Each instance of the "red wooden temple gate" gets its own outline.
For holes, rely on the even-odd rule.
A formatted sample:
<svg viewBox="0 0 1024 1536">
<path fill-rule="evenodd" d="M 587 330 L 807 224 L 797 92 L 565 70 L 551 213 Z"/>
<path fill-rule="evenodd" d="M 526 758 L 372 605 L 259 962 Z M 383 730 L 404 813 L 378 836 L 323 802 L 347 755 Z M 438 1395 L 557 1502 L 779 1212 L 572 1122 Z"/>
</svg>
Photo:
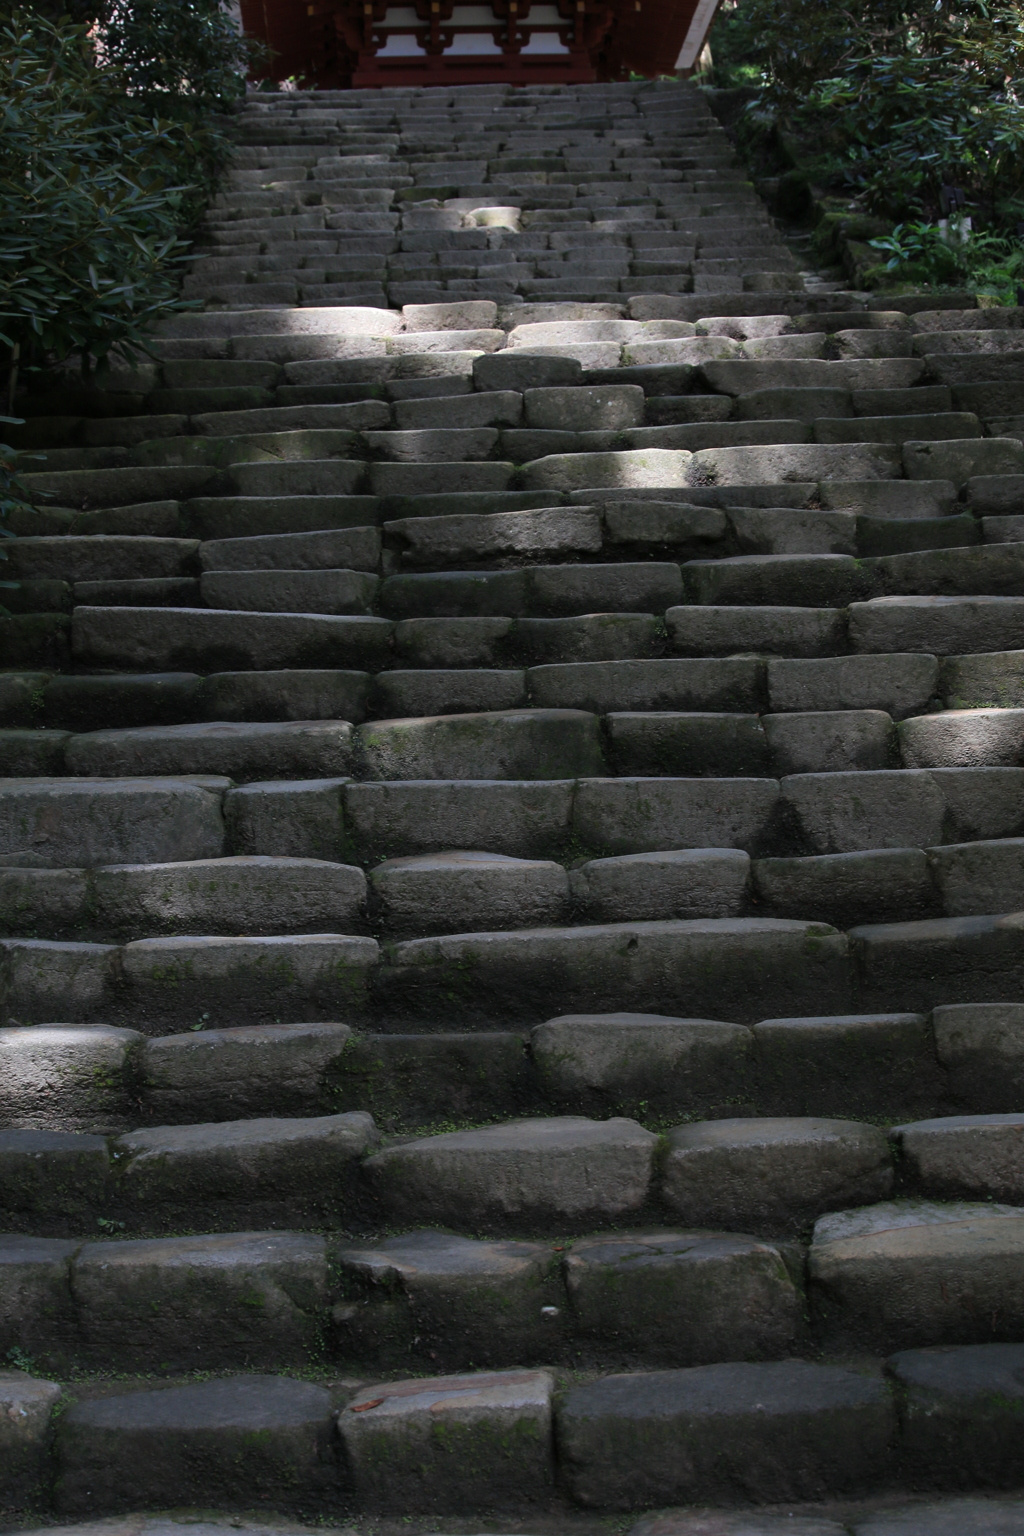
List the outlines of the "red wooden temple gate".
<svg viewBox="0 0 1024 1536">
<path fill-rule="evenodd" d="M 719 0 L 486 0 L 478 5 L 442 0 L 240 0 L 245 32 L 264 40 L 273 51 L 273 74 L 278 79 L 295 78 L 303 85 L 325 88 L 475 84 L 584 83 L 625 78 L 631 71 L 647 76 L 690 71 L 703 45 Z"/>
</svg>

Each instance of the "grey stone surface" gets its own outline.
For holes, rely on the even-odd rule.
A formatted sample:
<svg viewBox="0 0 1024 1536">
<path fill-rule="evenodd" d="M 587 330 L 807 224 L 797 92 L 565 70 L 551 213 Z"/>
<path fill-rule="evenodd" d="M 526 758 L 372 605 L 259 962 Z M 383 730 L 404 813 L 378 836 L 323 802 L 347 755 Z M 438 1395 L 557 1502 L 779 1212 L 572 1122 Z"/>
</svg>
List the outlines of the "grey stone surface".
<svg viewBox="0 0 1024 1536">
<path fill-rule="evenodd" d="M 552 1450 L 552 1378 L 546 1371 L 512 1371 L 453 1377 L 427 1378 L 367 1386 L 338 1413 L 338 1427 L 361 1504 L 367 1509 L 422 1513 L 455 1512 L 475 1505 L 478 1482 L 487 1488 L 488 1501 L 499 1508 L 547 1501 L 554 1490 L 554 1468 Z"/>
<path fill-rule="evenodd" d="M 201 600 L 209 609 L 293 614 L 369 615 L 380 583 L 376 576 L 365 572 L 341 569 L 288 570 L 275 568 L 267 571 L 256 570 L 204 571 L 200 583 Z"/>
<path fill-rule="evenodd" d="M 434 1229 L 423 1229 L 369 1243 L 343 1242 L 331 1247 L 345 1300 L 336 1310 L 341 1338 L 359 1356 L 390 1362 L 399 1370 L 410 1358 L 441 1359 L 455 1369 L 472 1362 L 489 1366 L 514 1365 L 551 1348 L 561 1337 L 560 1315 L 564 1312 L 564 1291 L 553 1273 L 551 1245 L 495 1239 L 474 1239 Z"/>
<path fill-rule="evenodd" d="M 77 1341 L 77 1324 L 70 1283 L 70 1261 L 79 1246 L 78 1242 L 55 1238 L 43 1238 L 6 1233 L 0 1236 L 0 1345 L 6 1358 L 11 1359 L 10 1351 L 16 1350 L 35 1363 L 34 1368 L 61 1367 Z"/>
<path fill-rule="evenodd" d="M 747 1236 L 722 1233 L 661 1231 L 656 1230 L 585 1239 L 575 1242 L 562 1261 L 575 1324 L 582 1334 L 664 1364 L 697 1365 L 730 1358 L 773 1358 L 790 1352 L 800 1332 L 799 1297 L 777 1249 Z"/>
<path fill-rule="evenodd" d="M 898 719 L 926 708 L 938 690 L 938 664 L 934 656 L 894 654 L 890 655 L 854 656 L 807 660 L 773 659 L 768 662 L 768 687 L 772 711 L 868 710 L 883 711 Z"/>
<path fill-rule="evenodd" d="M 892 1164 L 882 1131 L 849 1120 L 749 1118 L 720 1120 L 680 1126 L 670 1131 L 661 1193 L 669 1207 L 689 1224 L 772 1232 L 797 1230 L 809 1220 L 840 1204 L 866 1204 L 884 1197 L 892 1189 Z"/>
<path fill-rule="evenodd" d="M 845 1536 L 845 1527 L 827 1518 L 758 1512 L 690 1514 L 684 1511 L 668 1511 L 643 1517 L 631 1529 L 630 1536 L 785 1536 Z"/>
<path fill-rule="evenodd" d="M 123 1194 L 150 1221 L 174 1223 L 185 1209 L 194 1215 L 203 1208 L 289 1211 L 299 1225 L 317 1224 L 325 1211 L 343 1211 L 352 1205 L 356 1163 L 378 1139 L 371 1115 L 358 1113 L 297 1119 L 261 1118 L 133 1131 L 118 1140 L 115 1151 L 122 1160 Z"/>
<path fill-rule="evenodd" d="M 730 1363 L 663 1372 L 613 1376 L 571 1389 L 558 1415 L 559 1455 L 574 1497 L 586 1507 L 629 1509 L 674 1502 L 788 1501 L 876 1488 L 890 1471 L 894 1412 L 887 1390 L 879 1378 L 836 1367 L 791 1361 L 765 1364 Z"/>
<path fill-rule="evenodd" d="M 781 776 L 789 774 L 881 769 L 898 766 L 899 748 L 892 720 L 888 713 L 875 709 L 827 710 L 765 716 L 762 722 L 773 771 Z"/>
<path fill-rule="evenodd" d="M 183 779 L 0 779 L 0 851 L 5 864 L 56 868 L 109 863 L 114 859 L 143 861 L 216 857 L 223 851 L 222 793 L 228 782 L 194 775 Z"/>
<path fill-rule="evenodd" d="M 536 1105 L 535 1087 L 522 1034 L 483 1028 L 472 1032 L 446 1031 L 442 1033 L 353 1032 L 341 1056 L 332 1062 L 327 1077 L 332 1106 L 340 1110 L 370 1109 L 381 1127 L 421 1128 L 428 1121 L 479 1120 L 507 1115 Z"/>
<path fill-rule="evenodd" d="M 1024 1292 L 1020 1254 L 1024 1245 L 1024 1213 L 1018 1208 L 982 1201 L 941 1204 L 920 1200 L 892 1202 L 824 1218 L 816 1227 L 809 1257 L 810 1296 L 817 1323 L 829 1343 L 881 1349 L 1018 1339 L 1024 1322 Z"/>
<path fill-rule="evenodd" d="M 563 1227 L 594 1220 L 609 1221 L 638 1212 L 647 1202 L 657 1139 L 630 1119 L 598 1121 L 575 1117 L 517 1121 L 478 1130 L 450 1132 L 389 1147 L 369 1157 L 364 1169 L 379 1203 L 390 1219 L 422 1218 L 428 1212 L 435 1222 L 471 1222 L 485 1229 L 525 1223 Z"/>
<path fill-rule="evenodd" d="M 371 780 L 412 780 L 561 779 L 604 772 L 604 760 L 596 717 L 582 710 L 556 709 L 507 710 L 484 713 L 373 721 L 357 728 L 359 776 Z"/>
<path fill-rule="evenodd" d="M 549 857 L 568 842 L 573 795 L 573 781 L 436 781 L 348 785 L 344 798 L 346 821 L 358 861 L 368 863 L 384 858 L 439 852 L 465 847 L 525 858 Z"/>
<path fill-rule="evenodd" d="M 929 850 L 928 858 L 945 914 L 951 916 L 990 912 L 1015 912 L 1024 907 L 1024 839 L 1011 838 L 999 840 L 983 840 Z"/>
<path fill-rule="evenodd" d="M 238 1023 L 297 1021 L 312 1018 L 336 1019 L 339 1013 L 358 1014 L 364 1006 L 368 975 L 378 958 L 378 946 L 372 938 L 325 933 L 263 937 L 170 937 L 131 941 L 119 953 L 133 1019 L 150 1033 L 157 1034 L 198 1024 L 221 1027 Z"/>
<path fill-rule="evenodd" d="M 729 779 L 628 777 L 584 780 L 578 785 L 573 808 L 573 828 L 582 847 L 595 854 L 614 855 L 712 846 L 756 851 L 765 837 L 779 797 L 777 780 L 766 778 L 741 778 Z"/>
<path fill-rule="evenodd" d="M 526 676 L 532 699 L 539 706 L 592 709 L 598 713 L 626 710 L 707 710 L 718 711 L 757 710 L 764 696 L 764 667 L 756 657 L 730 658 L 669 658 L 600 661 L 531 667 Z"/>
<path fill-rule="evenodd" d="M 137 1049 L 144 1036 L 133 1030 L 100 1025 L 24 1025 L 16 1028 L 0 1029 L 0 1113 L 6 1126 L 15 1129 L 41 1128 L 68 1131 L 126 1129 L 132 1107 Z"/>
<path fill-rule="evenodd" d="M 200 861 L 110 866 L 94 871 L 91 893 L 100 925 L 112 936 L 132 938 L 161 934 L 214 933 L 276 934 L 318 931 L 353 932 L 361 928 L 366 896 L 366 879 L 358 867 L 328 861 L 247 855 Z"/>
<path fill-rule="evenodd" d="M 831 607 L 742 606 L 698 605 L 671 608 L 664 615 L 674 649 L 684 655 L 727 655 L 734 652 L 755 651 L 793 656 L 827 656 L 845 647 L 845 614 Z"/>
<path fill-rule="evenodd" d="M 907 1464 L 916 1478 L 927 1478 L 931 1485 L 958 1488 L 1019 1486 L 1021 1476 L 1019 1422 L 1021 1408 L 1024 1349 L 1020 1344 L 985 1344 L 902 1351 L 889 1359 L 887 1369 L 904 1394 L 902 1442 Z M 964 1529 L 986 1529 L 970 1524 Z"/>
<path fill-rule="evenodd" d="M 387 953 L 379 977 L 380 998 L 398 1019 L 424 1018 L 444 1006 L 452 1019 L 490 1027 L 498 1007 L 508 1021 L 529 1021 L 556 1008 L 566 1012 L 637 1011 L 655 1006 L 683 1017 L 708 1017 L 715 1010 L 745 1023 L 795 1003 L 848 1010 L 850 985 L 846 938 L 821 924 L 756 918 L 735 918 L 626 923 L 415 939 L 398 943 Z"/>
<path fill-rule="evenodd" d="M 935 1061 L 933 1039 L 927 1016 L 916 1014 L 877 1014 L 761 1020 L 753 1027 L 754 1051 L 761 1102 L 779 1113 L 810 1115 L 859 1113 L 871 1117 L 884 1116 L 909 1103 L 931 1104 L 941 1097 L 945 1083 Z"/>
<path fill-rule="evenodd" d="M 236 1365 L 241 1359 L 251 1366 L 305 1363 L 323 1325 L 328 1301 L 328 1264 L 323 1237 L 287 1232 L 254 1232 L 87 1243 L 80 1248 L 72 1264 L 72 1282 L 84 1353 L 98 1364 L 114 1361 L 124 1370 L 186 1371 Z"/>
<path fill-rule="evenodd" d="M 562 866 L 551 861 L 513 859 L 506 855 L 463 850 L 387 860 L 370 872 L 370 889 L 389 932 L 398 935 L 504 929 L 562 922 L 569 908 L 569 879 Z"/>
<path fill-rule="evenodd" d="M 324 1077 L 328 1068 L 343 1052 L 353 1032 L 346 1023 L 321 1023 L 244 1025 L 233 1028 L 192 1030 L 147 1040 L 139 1056 L 146 1103 L 152 1116 L 160 1125 L 239 1119 L 243 1116 L 296 1115 L 330 1107 Z"/>
<path fill-rule="evenodd" d="M 858 1519 L 854 1527 L 856 1536 L 960 1536 L 961 1532 L 971 1531 L 972 1536 L 1018 1536 L 1024 1529 L 1024 1502 L 979 1497 L 950 1499 L 935 1503 L 916 1504 L 899 1511 L 870 1514 Z"/>
<path fill-rule="evenodd" d="M 983 1112 L 1013 1111 L 1017 1106 L 1024 1083 L 1024 1006 L 1014 1002 L 1000 1003 L 954 1004 L 935 1008 L 932 1015 L 938 1061 L 950 1075 L 951 1085 L 962 1103 Z"/>
<path fill-rule="evenodd" d="M 249 1505 L 254 1498 L 275 1504 L 321 1500 L 337 1492 L 338 1476 L 332 1449 L 331 1396 L 325 1387 L 284 1377 L 251 1375 L 131 1392 L 75 1402 L 62 1417 L 58 1447 L 59 1486 L 58 1513 L 76 1515 L 174 1505 L 177 1500 Z"/>
<path fill-rule="evenodd" d="M 102 608 L 80 606 L 72 617 L 72 652 L 79 663 L 102 668 L 166 670 L 171 667 L 207 672 L 231 670 L 268 670 L 301 667 L 376 669 L 386 657 L 392 626 L 387 619 L 326 614 L 253 614 L 201 609 Z"/>
<path fill-rule="evenodd" d="M 573 896 L 590 918 L 604 922 L 677 918 L 738 916 L 743 912 L 750 875 L 750 857 L 740 849 L 696 848 L 670 851 L 632 854 L 603 859 L 591 859 L 573 870 L 570 877 Z"/>
<path fill-rule="evenodd" d="M 349 772 L 353 745 L 351 725 L 343 721 L 293 721 L 278 723 L 227 722 L 92 732 L 71 738 L 66 753 L 69 772 L 84 775 L 146 775 L 221 774 L 243 782 L 273 777 L 293 777 L 298 773 L 313 776 L 331 776 Z"/>
<path fill-rule="evenodd" d="M 346 778 L 323 778 L 294 781 L 287 779 L 252 783 L 228 790 L 224 808 L 229 850 L 236 855 L 336 860 L 341 859 L 344 845 L 343 794 Z"/>
<path fill-rule="evenodd" d="M 625 774 L 661 774 L 711 776 L 734 774 L 747 776 L 767 773 L 769 761 L 768 747 L 760 720 L 754 714 L 660 711 L 609 712 L 605 724 L 609 739 L 610 758 L 618 772 Z"/>
<path fill-rule="evenodd" d="M 216 672 L 205 679 L 202 691 L 202 712 L 207 719 L 219 721 L 257 720 L 345 720 L 358 724 L 366 715 L 370 675 L 364 672 L 313 668 L 255 672 Z"/>
<path fill-rule="evenodd" d="M 108 1015 L 116 1003 L 119 953 L 115 945 L 24 939 L 0 940 L 3 970 L 0 974 L 0 1011 L 6 1024 L 40 1023 L 61 1013 L 68 1022 L 95 1022 Z"/>
<path fill-rule="evenodd" d="M 1011 1203 L 1024 1201 L 1024 1115 L 1010 1114 L 950 1116 L 894 1126 L 889 1135 L 900 1158 L 904 1174 L 910 1186 L 931 1198 L 988 1198 Z"/>
<path fill-rule="evenodd" d="M 0 1370 L 0 1493 L 12 1508 L 38 1500 L 45 1486 L 52 1415 L 63 1391 L 57 1382 L 36 1379 L 20 1370 Z"/>
<path fill-rule="evenodd" d="M 531 1033 L 531 1052 L 545 1092 L 553 1100 L 592 1108 L 637 1106 L 666 1113 L 714 1103 L 727 1103 L 744 1086 L 751 1050 L 751 1032 L 742 1026 L 704 1019 L 681 1019 L 637 1013 L 563 1015 L 537 1026 Z"/>
</svg>

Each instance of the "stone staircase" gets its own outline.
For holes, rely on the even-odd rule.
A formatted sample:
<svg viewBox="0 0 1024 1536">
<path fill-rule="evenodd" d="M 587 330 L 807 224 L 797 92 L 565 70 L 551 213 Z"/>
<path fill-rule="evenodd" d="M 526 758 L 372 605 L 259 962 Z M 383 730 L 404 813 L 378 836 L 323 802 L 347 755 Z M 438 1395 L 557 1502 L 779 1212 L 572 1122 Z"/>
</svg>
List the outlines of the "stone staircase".
<svg viewBox="0 0 1024 1536">
<path fill-rule="evenodd" d="M 627 85 L 253 95 L 238 120 L 238 147 L 185 285 L 205 306 L 161 325 L 152 362 L 25 396 L 19 444 L 48 456 L 28 478 L 47 509 L 18 523 L 0 682 L 0 1226 L 0 1499 L 7 1525 L 96 1519 L 105 1536 L 165 1536 L 177 1519 L 124 1512 L 212 1508 L 211 1536 L 284 1515 L 337 1523 L 462 1518 L 461 1530 L 579 1531 L 647 1509 L 636 1536 L 943 1536 L 1023 1530 L 1024 1450 L 1024 414 L 1022 312 L 979 309 L 963 294 L 874 301 L 800 270 L 692 87 Z"/>
</svg>

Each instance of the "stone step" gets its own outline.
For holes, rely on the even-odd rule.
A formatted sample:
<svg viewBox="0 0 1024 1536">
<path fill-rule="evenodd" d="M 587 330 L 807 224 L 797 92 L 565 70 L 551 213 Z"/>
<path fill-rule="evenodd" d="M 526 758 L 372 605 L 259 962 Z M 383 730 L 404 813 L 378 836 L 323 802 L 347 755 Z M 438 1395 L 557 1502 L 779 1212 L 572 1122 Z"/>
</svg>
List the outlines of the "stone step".
<svg viewBox="0 0 1024 1536">
<path fill-rule="evenodd" d="M 77 664 L 102 669 L 196 669 L 258 670 L 311 666 L 377 670 L 386 658 L 394 625 L 383 618 L 310 613 L 260 613 L 181 608 L 88 607 L 79 605 L 73 617 L 72 644 Z"/>
<path fill-rule="evenodd" d="M 234 788 L 226 777 L 49 777 L 0 780 L 0 853 L 7 868 L 76 869 L 116 863 L 162 863 L 221 857 L 226 852 L 272 857 L 337 859 L 344 846 L 352 861 L 371 865 L 384 858 L 443 853 L 460 847 L 524 858 L 560 856 L 571 846 L 595 858 L 716 846 L 792 857 L 842 854 L 888 848 L 934 848 L 1020 837 L 1022 769 L 1013 765 L 802 772 L 782 777 L 649 777 L 475 780 L 432 779 L 352 782 L 342 777 L 263 780 Z M 491 750 L 513 751 L 515 721 L 527 722 L 517 752 L 545 739 L 585 756 L 594 750 L 593 718 L 556 710 L 530 724 L 530 715 L 511 711 L 499 717 Z M 396 737 L 374 723 L 359 728 L 367 752 L 424 751 L 454 726 L 453 740 L 474 751 L 475 729 L 450 716 L 435 723 L 400 722 Z M 170 751 L 182 730 L 201 733 L 204 726 L 102 733 L 90 752 Z M 317 751 L 337 752 L 339 725 L 326 721 L 322 743 L 301 723 L 298 734 Z M 290 726 L 264 726 L 261 751 L 282 750 Z M 250 752 L 256 727 L 245 726 L 238 745 Z M 994 889 L 1011 878 L 1012 863 L 995 878 Z M 232 742 L 225 726 L 213 742 Z"/>
<path fill-rule="evenodd" d="M 647 1517 L 634 1536 L 743 1535 L 766 1503 L 808 1533 L 1014 1529 L 1014 1504 L 968 1497 L 931 1509 L 903 1493 L 1016 1483 L 1020 1082 L 1020 909 L 1024 904 L 1019 623 L 1022 447 L 1020 310 L 980 310 L 971 294 L 864 297 L 801 270 L 703 97 L 684 83 L 592 85 L 250 93 L 185 286 L 206 305 L 161 322 L 153 362 L 32 390 L 17 445 L 49 453 L 31 483 L 52 493 L 42 514 L 12 519 L 17 567 L 0 681 L 1 785 L 0 1178 L 0 1353 L 71 1382 L 9 1374 L 5 1401 L 38 1520 L 119 1517 L 147 1536 L 146 1508 L 208 1510 L 214 1527 L 255 1507 L 301 1519 L 429 1517 L 590 1520 L 631 1508 L 709 1505 Z"/>
<path fill-rule="evenodd" d="M 846 927 L 887 917 L 961 917 L 1015 911 L 1024 906 L 1024 842 L 1017 836 L 938 845 L 753 858 L 740 848 L 688 848 L 590 858 L 566 871 L 558 861 L 523 858 L 472 849 L 393 857 L 370 869 L 370 920 L 392 936 L 458 932 L 473 928 L 531 928 L 573 920 L 604 922 L 754 915 L 813 919 Z M 154 933 L 275 933 L 364 928 L 366 890 L 359 870 L 338 862 L 344 851 L 338 826 L 332 839 L 329 825 L 293 839 L 298 848 L 320 848 L 327 862 L 306 856 L 228 854 L 217 859 L 103 867 L 55 868 L 37 865 L 32 849 L 10 855 L 0 875 L 0 905 L 9 935 L 51 939 L 142 938 Z M 244 817 L 227 842 L 247 846 L 254 837 L 244 818 L 246 797 L 228 796 L 229 817 Z M 338 798 L 337 780 L 305 792 L 280 785 L 279 801 Z M 780 826 L 767 828 L 781 842 L 787 807 L 783 802 Z M 286 833 L 268 838 L 270 846 L 291 841 Z"/>
<path fill-rule="evenodd" d="M 359 1064 L 360 1042 L 336 1027 L 281 1029 L 261 1047 L 258 1030 L 216 1031 L 203 1043 L 181 1034 L 146 1042 L 132 1031 L 89 1031 L 63 1027 L 30 1031 L 40 1042 L 3 1039 L 17 1071 L 54 1059 L 64 1066 L 72 1115 L 83 1097 L 81 1080 L 91 1064 L 141 1080 L 143 1127 L 110 1135 L 46 1129 L 4 1130 L 5 1216 L 15 1229 L 74 1235 L 95 1224 L 127 1231 L 173 1229 L 187 1208 L 199 1226 L 294 1225 L 400 1225 L 418 1220 L 494 1235 L 573 1231 L 631 1222 L 675 1220 L 686 1230 L 723 1230 L 794 1239 L 818 1218 L 814 1245 L 864 1238 L 886 1228 L 960 1221 L 957 1205 L 928 1210 L 936 1198 L 1011 1202 L 980 1213 L 991 1219 L 1020 1218 L 1019 1114 L 945 1116 L 883 1129 L 855 1120 L 802 1117 L 692 1118 L 657 1137 L 633 1119 L 554 1115 L 381 1142 L 374 1120 L 365 1110 L 316 1115 L 309 1100 L 351 1097 L 340 1084 Z M 714 1077 L 701 1091 L 705 1102 L 732 1084 L 756 1097 L 755 1077 L 771 1077 L 771 1047 L 787 1029 L 793 1049 L 798 1025 L 771 1021 L 753 1034 L 728 1024 L 615 1015 L 610 1019 L 556 1019 L 533 1032 L 534 1069 L 547 1099 L 580 1099 L 579 1074 L 596 1055 L 606 1082 L 634 1097 L 646 1074 L 637 1071 L 647 1047 L 646 1076 L 672 1062 L 694 1070 L 703 1056 Z M 162 1101 L 180 1121 L 217 1060 L 221 1071 L 235 1069 L 235 1106 L 249 1109 L 249 1118 L 153 1126 Z M 254 1116 L 275 1065 L 290 1071 L 276 1097 L 300 1101 L 305 1116 Z M 872 1347 L 944 1341 L 908 1328 L 885 1335 L 877 1327 L 863 1338 Z M 988 1318 L 953 1327 L 951 1343 L 991 1336 Z M 827 1318 L 832 1298 L 823 1297 L 828 1332 L 856 1327 L 851 1317 Z M 108 1104 L 90 1117 L 108 1125 L 119 1095 L 108 1089 Z M 869 1207 L 894 1195 L 897 1177 L 901 1200 L 874 1219 Z M 362 1058 L 373 1057 L 373 1042 L 362 1042 Z M 825 1213 L 865 1205 L 844 1217 Z M 890 1049 L 898 1034 L 889 1021 Z"/>
<path fill-rule="evenodd" d="M 841 1365 L 789 1362 L 725 1365 L 597 1378 L 558 1401 L 548 1371 L 480 1372 L 332 1391 L 283 1376 L 232 1376 L 220 1381 L 121 1392 L 105 1402 L 80 1387 L 52 1452 L 46 1442 L 59 1385 L 14 1373 L 5 1385 L 11 1406 L 34 1415 L 27 1460 L 33 1476 L 56 1465 L 69 1486 L 57 1507 L 66 1519 L 131 1506 L 167 1506 L 187 1492 L 216 1493 L 218 1510 L 205 1519 L 212 1534 L 258 1531 L 238 1513 L 251 1486 L 276 1510 L 302 1513 L 286 1470 L 292 1460 L 302 1471 L 310 1507 L 329 1511 L 344 1496 L 372 1519 L 385 1512 L 456 1512 L 473 1506 L 461 1447 L 473 1446 L 501 1508 L 551 1506 L 557 1474 L 583 1510 L 624 1509 L 699 1499 L 721 1506 L 746 1500 L 755 1473 L 772 1498 L 788 1501 L 786 1524 L 798 1536 L 913 1536 L 970 1529 L 972 1536 L 1017 1536 L 1024 1506 L 1011 1495 L 935 1498 L 934 1487 L 950 1483 L 945 1444 L 988 1393 L 1008 1393 L 981 1433 L 969 1433 L 970 1460 L 984 1483 L 1005 1486 L 1019 1476 L 1010 1433 L 1015 1396 L 1012 1376 L 1018 1346 L 957 1348 L 942 1364 L 916 1350 L 886 1362 L 896 1384 L 910 1390 L 917 1413 L 898 1433 L 892 1387 L 875 1361 L 864 1376 Z M 641 1518 L 632 1536 L 648 1536 L 656 1521 L 671 1536 L 700 1536 L 700 1517 L 682 1511 Z M 456 1456 L 447 1441 L 421 1443 L 440 1406 L 457 1415 Z M 614 1450 L 642 1413 L 647 1455 L 628 1459 Z M 144 1536 L 186 1525 L 184 1517 L 135 1515 L 134 1528 Z M 751 1516 L 724 1512 L 713 1516 L 724 1536 L 741 1536 Z M 927 1477 L 933 1494 L 925 1504 L 900 1490 L 910 1476 Z M 841 1522 L 820 1517 L 822 1493 L 843 1499 Z M 88 1536 L 128 1525 L 107 1519 L 69 1527 Z M 371 1449 L 382 1434 L 393 1476 L 386 1482 Z M 483 1452 L 505 1433 L 514 1434 L 515 1457 Z M 959 1369 L 972 1381 L 966 1397 L 956 1395 L 952 1374 Z M 780 1461 L 775 1448 L 783 1436 L 795 1454 Z M 362 1414 L 388 1408 L 364 1432 Z M 843 1454 L 836 1456 L 836 1421 L 843 1429 Z M 691 1452 L 680 1472 L 679 1445 Z M 745 1405 L 760 1399 L 757 1417 Z M 255 1425 L 261 1450 L 251 1447 Z M 873 1494 L 863 1505 L 849 1499 Z"/>
</svg>

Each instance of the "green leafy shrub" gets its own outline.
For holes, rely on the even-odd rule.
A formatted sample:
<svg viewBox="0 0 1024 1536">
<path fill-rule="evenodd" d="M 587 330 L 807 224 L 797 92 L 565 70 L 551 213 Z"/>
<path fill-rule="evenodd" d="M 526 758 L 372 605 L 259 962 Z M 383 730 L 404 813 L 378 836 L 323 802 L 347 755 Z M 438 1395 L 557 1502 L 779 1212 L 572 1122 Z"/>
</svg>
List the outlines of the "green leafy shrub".
<svg viewBox="0 0 1024 1536">
<path fill-rule="evenodd" d="M 8 346 L 11 370 L 81 356 L 85 365 L 140 345 L 157 314 L 179 305 L 180 270 L 189 232 L 203 208 L 228 150 L 223 111 L 244 89 L 245 46 L 217 0 L 177 0 L 171 7 L 148 0 L 114 0 L 92 27 L 25 9 L 10 12 L 0 32 L 0 340 Z"/>
<path fill-rule="evenodd" d="M 966 190 L 973 212 L 993 227 L 1008 228 L 1024 214 L 1024 7 L 999 0 L 747 0 L 741 0 L 726 35 L 733 50 L 760 63 L 761 89 L 752 111 L 762 126 L 769 119 L 780 134 L 792 136 L 802 164 L 820 184 L 852 193 L 862 211 L 897 221 L 934 222 L 941 212 L 941 187 L 952 182 Z"/>
<path fill-rule="evenodd" d="M 1018 301 L 1018 288 L 1024 281 L 1024 247 L 1020 242 L 990 234 L 970 234 L 963 240 L 934 224 L 918 222 L 898 225 L 890 235 L 871 239 L 868 244 L 888 259 L 875 271 L 875 282 L 880 286 L 886 279 L 926 286 L 967 288 L 1000 305 L 1015 305 Z"/>
</svg>

